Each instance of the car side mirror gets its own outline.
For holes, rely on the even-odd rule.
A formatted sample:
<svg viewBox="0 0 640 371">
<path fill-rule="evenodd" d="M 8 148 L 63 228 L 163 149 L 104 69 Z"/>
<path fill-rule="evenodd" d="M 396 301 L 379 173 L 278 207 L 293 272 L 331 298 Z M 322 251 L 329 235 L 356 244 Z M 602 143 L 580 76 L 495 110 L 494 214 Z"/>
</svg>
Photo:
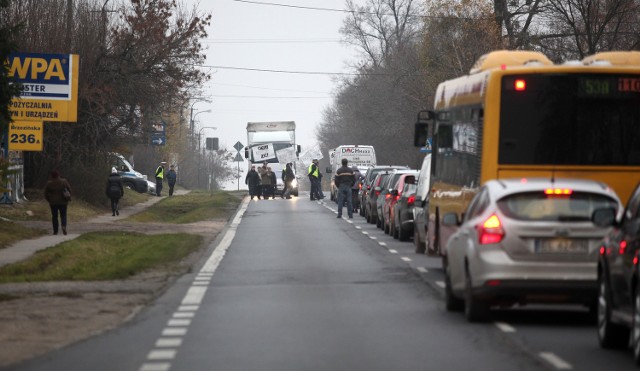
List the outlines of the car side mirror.
<svg viewBox="0 0 640 371">
<path fill-rule="evenodd" d="M 616 211 L 614 208 L 603 208 L 599 209 L 596 209 L 592 214 L 591 220 L 596 226 L 601 227 L 611 227 L 615 225 Z"/>
<path fill-rule="evenodd" d="M 442 225 L 455 227 L 460 225 L 460 222 L 456 213 L 448 213 L 443 216 L 442 223 Z"/>
</svg>

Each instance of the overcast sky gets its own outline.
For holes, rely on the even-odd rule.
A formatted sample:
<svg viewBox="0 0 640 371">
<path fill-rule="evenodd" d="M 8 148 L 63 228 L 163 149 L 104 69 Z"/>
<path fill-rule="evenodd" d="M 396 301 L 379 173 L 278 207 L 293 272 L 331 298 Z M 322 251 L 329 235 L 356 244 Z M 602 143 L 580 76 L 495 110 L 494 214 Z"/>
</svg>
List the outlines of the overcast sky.
<svg viewBox="0 0 640 371">
<path fill-rule="evenodd" d="M 297 126 L 297 142 L 303 146 L 303 151 L 316 144 L 314 132 L 322 117 L 322 110 L 331 104 L 335 87 L 334 76 L 327 74 L 311 74 L 319 72 L 349 72 L 347 63 L 355 60 L 357 54 L 355 48 L 341 43 L 339 29 L 348 13 L 331 11 L 311 10 L 282 6 L 258 4 L 278 4 L 319 8 L 344 9 L 344 0 L 258 0 L 249 2 L 230 0 L 185 0 L 187 4 L 197 4 L 199 9 L 213 14 L 212 23 L 208 31 L 206 63 L 210 68 L 212 78 L 205 86 L 205 95 L 210 97 L 211 103 L 201 102 L 194 105 L 196 129 L 209 126 L 217 127 L 217 131 L 202 128 L 203 136 L 220 138 L 220 145 L 232 150 L 237 141 L 247 145 L 246 122 L 269 121 L 295 121 Z M 240 70 L 231 68 L 239 68 L 313 73 L 283 73 Z"/>
</svg>

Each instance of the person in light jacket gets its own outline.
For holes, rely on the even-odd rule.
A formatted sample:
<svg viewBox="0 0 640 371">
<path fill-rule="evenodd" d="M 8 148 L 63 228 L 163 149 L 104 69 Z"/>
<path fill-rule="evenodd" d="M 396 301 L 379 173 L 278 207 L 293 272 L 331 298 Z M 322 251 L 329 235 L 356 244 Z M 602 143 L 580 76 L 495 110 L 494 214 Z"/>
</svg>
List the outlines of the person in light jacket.
<svg viewBox="0 0 640 371">
<path fill-rule="evenodd" d="M 66 179 L 62 178 L 57 170 L 53 170 L 49 179 L 44 188 L 44 197 L 50 206 L 52 217 L 53 234 L 58 235 L 59 225 L 58 214 L 60 217 L 60 223 L 62 227 L 62 231 L 65 236 L 67 233 L 67 208 L 69 199 L 64 196 L 65 190 L 70 194 L 71 192 L 71 188 L 69 183 Z"/>
</svg>

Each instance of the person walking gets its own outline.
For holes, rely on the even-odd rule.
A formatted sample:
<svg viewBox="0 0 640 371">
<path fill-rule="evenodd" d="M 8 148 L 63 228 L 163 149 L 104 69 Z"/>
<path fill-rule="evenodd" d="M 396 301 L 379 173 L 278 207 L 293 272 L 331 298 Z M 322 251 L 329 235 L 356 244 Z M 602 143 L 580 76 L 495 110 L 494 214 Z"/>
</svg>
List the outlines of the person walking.
<svg viewBox="0 0 640 371">
<path fill-rule="evenodd" d="M 348 167 L 348 160 L 344 157 L 341 162 L 342 166 L 337 171 L 335 175 L 335 182 L 338 189 L 338 213 L 337 218 L 342 218 L 342 210 L 345 199 L 349 218 L 352 219 L 353 217 L 352 190 L 353 185 L 355 181 L 354 173 L 352 169 Z"/>
<path fill-rule="evenodd" d="M 352 187 L 352 196 L 353 212 L 357 212 L 360 206 L 359 197 L 358 199 L 361 184 L 363 177 L 357 166 L 353 165 L 351 169 L 353 170 L 354 176 L 355 181 Z"/>
<path fill-rule="evenodd" d="M 275 194 L 277 182 L 277 178 L 275 173 L 273 172 L 271 167 L 267 167 L 268 174 L 270 181 L 269 194 L 273 200 L 274 198 L 275 200 Z"/>
<path fill-rule="evenodd" d="M 119 215 L 119 202 L 120 198 L 124 196 L 124 189 L 121 177 L 118 173 L 115 167 L 112 167 L 111 172 L 108 178 L 106 185 L 106 196 L 111 200 L 112 216 Z"/>
<path fill-rule="evenodd" d="M 283 173 L 284 189 L 283 198 L 289 199 L 293 198 L 290 195 L 293 189 L 292 183 L 295 178 L 295 175 L 292 168 L 292 164 L 291 163 L 287 163 L 285 169 L 284 168 Z"/>
<path fill-rule="evenodd" d="M 169 187 L 169 196 L 172 196 L 174 191 L 174 187 L 176 183 L 177 179 L 177 174 L 175 170 L 175 166 L 174 165 L 170 165 L 170 170 L 167 172 L 166 176 Z"/>
<path fill-rule="evenodd" d="M 311 186 L 310 195 L 310 200 L 315 200 L 320 199 L 319 191 L 320 173 L 318 166 L 318 159 L 313 159 L 311 164 L 308 170 L 308 175 L 310 182 Z"/>
<path fill-rule="evenodd" d="M 165 170 L 166 161 L 161 161 L 159 166 L 158 167 L 155 172 L 156 186 L 156 196 L 161 196 L 161 193 L 163 185 L 163 181 Z"/>
<path fill-rule="evenodd" d="M 260 174 L 261 178 L 261 182 L 262 186 L 261 187 L 263 199 L 268 199 L 270 194 L 271 178 L 271 174 L 269 173 L 269 169 L 267 166 L 267 162 L 264 162 L 263 166 L 258 169 L 258 173 Z"/>
<path fill-rule="evenodd" d="M 50 178 L 45 185 L 44 190 L 44 197 L 50 206 L 52 217 L 53 234 L 58 235 L 59 226 L 58 215 L 60 216 L 60 222 L 63 234 L 67 235 L 67 207 L 71 197 L 71 189 L 70 185 L 66 179 L 62 178 L 57 170 L 53 170 L 51 173 Z"/>
<path fill-rule="evenodd" d="M 286 169 L 288 165 L 289 167 L 289 163 L 288 163 L 284 166 L 286 167 L 282 169 L 281 175 L 281 179 L 283 183 L 283 189 L 281 194 L 281 198 L 285 199 L 285 195 L 287 190 L 286 173 Z"/>
<path fill-rule="evenodd" d="M 260 176 L 256 170 L 255 165 L 252 165 L 250 170 L 247 174 L 246 179 L 245 177 L 245 182 L 248 186 L 251 200 L 253 200 L 254 196 L 257 196 L 257 199 L 261 199 L 261 194 L 260 189 L 261 185 L 260 180 Z"/>
</svg>

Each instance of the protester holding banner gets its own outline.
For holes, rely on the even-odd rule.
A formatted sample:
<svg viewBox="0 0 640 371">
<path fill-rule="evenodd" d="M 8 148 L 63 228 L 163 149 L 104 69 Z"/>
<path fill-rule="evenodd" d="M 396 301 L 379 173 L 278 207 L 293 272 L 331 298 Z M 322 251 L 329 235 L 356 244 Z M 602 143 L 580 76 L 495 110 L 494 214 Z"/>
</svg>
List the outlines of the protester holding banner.
<svg viewBox="0 0 640 371">
<path fill-rule="evenodd" d="M 268 173 L 268 169 L 267 164 L 269 163 L 265 161 L 262 166 L 258 169 L 258 173 L 260 174 L 262 187 L 261 185 L 261 192 L 264 199 L 268 199 L 270 192 L 271 179 L 271 175 L 269 174 Z"/>
</svg>

